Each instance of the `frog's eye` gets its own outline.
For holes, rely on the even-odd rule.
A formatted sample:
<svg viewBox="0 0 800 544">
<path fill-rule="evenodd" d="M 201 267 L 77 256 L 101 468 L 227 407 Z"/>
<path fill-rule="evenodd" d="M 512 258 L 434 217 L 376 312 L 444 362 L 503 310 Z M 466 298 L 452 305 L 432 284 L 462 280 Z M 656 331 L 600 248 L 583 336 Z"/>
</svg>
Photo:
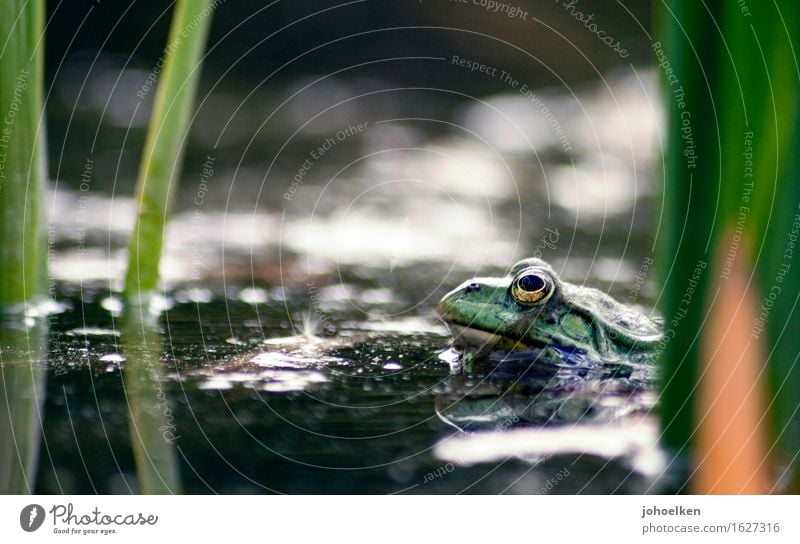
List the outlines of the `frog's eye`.
<svg viewBox="0 0 800 544">
<path fill-rule="evenodd" d="M 516 301 L 522 304 L 531 304 L 543 302 L 550 298 L 554 290 L 554 285 L 549 276 L 538 270 L 527 270 L 520 273 L 514 280 L 511 287 L 511 294 Z"/>
</svg>

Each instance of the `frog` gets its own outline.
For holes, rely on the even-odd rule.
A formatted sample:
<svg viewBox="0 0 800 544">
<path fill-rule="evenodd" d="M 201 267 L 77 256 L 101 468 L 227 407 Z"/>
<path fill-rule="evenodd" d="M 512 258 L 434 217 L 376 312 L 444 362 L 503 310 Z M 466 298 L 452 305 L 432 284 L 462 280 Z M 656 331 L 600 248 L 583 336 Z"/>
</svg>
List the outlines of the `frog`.
<svg viewBox="0 0 800 544">
<path fill-rule="evenodd" d="M 550 264 L 539 258 L 533 257 L 519 261 L 511 267 L 507 275 L 500 277 L 478 277 L 467 280 L 444 296 L 437 305 L 436 311 L 453 336 L 452 344 L 470 359 L 485 357 L 492 353 L 533 353 L 544 359 L 595 364 L 612 363 L 627 360 L 653 360 L 663 336 L 660 320 L 622 303 L 596 288 L 573 284 L 560 279 Z"/>
</svg>

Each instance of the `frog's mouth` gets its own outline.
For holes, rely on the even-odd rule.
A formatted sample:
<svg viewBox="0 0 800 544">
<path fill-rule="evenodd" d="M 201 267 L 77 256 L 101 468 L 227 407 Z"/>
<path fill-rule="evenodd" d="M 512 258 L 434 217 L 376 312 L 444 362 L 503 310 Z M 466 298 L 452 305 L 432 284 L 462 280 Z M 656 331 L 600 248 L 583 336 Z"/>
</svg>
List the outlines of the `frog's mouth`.
<svg viewBox="0 0 800 544">
<path fill-rule="evenodd" d="M 446 325 L 450 331 L 453 337 L 452 343 L 455 348 L 465 352 L 473 353 L 476 355 L 482 355 L 490 352 L 503 342 L 503 336 L 478 329 L 446 321 Z"/>
<path fill-rule="evenodd" d="M 500 350 L 510 351 L 528 348 L 527 344 L 515 339 L 506 337 L 499 334 L 495 333 L 443 319 L 445 324 L 453 337 L 452 342 L 453 348 L 476 357 L 481 357 L 487 355 L 493 351 Z"/>
</svg>

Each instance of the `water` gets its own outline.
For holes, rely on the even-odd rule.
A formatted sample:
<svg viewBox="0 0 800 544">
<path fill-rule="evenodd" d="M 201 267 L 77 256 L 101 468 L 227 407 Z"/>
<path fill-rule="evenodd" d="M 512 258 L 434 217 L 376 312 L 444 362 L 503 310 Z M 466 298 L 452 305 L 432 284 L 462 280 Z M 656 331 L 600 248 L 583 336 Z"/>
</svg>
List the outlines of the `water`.
<svg viewBox="0 0 800 544">
<path fill-rule="evenodd" d="M 325 118 L 299 132 L 285 158 L 268 167 L 253 157 L 244 162 L 201 139 L 189 145 L 186 172 L 167 234 L 163 266 L 164 294 L 152 309 L 151 325 L 123 322 L 119 294 L 133 212 L 132 199 L 90 179 L 91 192 L 81 192 L 75 176 L 52 187 L 48 209 L 51 219 L 53 296 L 63 311 L 50 315 L 46 355 L 39 360 L 44 374 L 41 449 L 34 476 L 38 493 L 130 493 L 142 490 L 133 455 L 139 441 L 155 460 L 153 476 L 169 491 L 192 493 L 637 493 L 666 489 L 660 474 L 668 464 L 658 445 L 651 377 L 644 368 L 608 369 L 588 375 L 532 375 L 510 365 L 480 365 L 455 373 L 447 352 L 449 336 L 432 311 L 441 296 L 470 276 L 503 274 L 516 260 L 539 253 L 567 281 L 592 285 L 650 313 L 657 293 L 650 273 L 653 146 L 658 123 L 650 73 L 611 77 L 608 85 L 588 85 L 573 97 L 545 91 L 540 95 L 571 137 L 569 154 L 527 98 L 510 91 L 471 105 L 436 103 L 439 115 L 458 123 L 449 128 L 408 110 L 426 102 L 409 96 L 367 98 L 341 122 Z M 109 175 L 118 153 L 112 143 L 75 162 L 95 161 L 93 176 Z M 337 144 L 293 185 L 307 154 L 332 136 Z M 323 109 L 326 92 L 304 98 L 312 112 Z M 338 138 L 351 118 L 369 126 Z M 6 349 L 2 366 L 8 380 L 13 365 Z M 121 168 L 123 188 L 134 168 Z M 211 155 L 209 177 L 200 175 Z"/>
<path fill-rule="evenodd" d="M 173 300 L 160 319 L 165 373 L 162 384 L 174 415 L 172 432 L 184 493 L 249 493 L 540 492 L 556 474 L 571 474 L 550 492 L 640 492 L 653 484 L 653 470 L 639 467 L 646 444 L 635 443 L 627 450 L 593 452 L 591 446 L 566 445 L 566 451 L 520 452 L 510 449 L 490 452 L 472 442 L 459 447 L 459 440 L 484 436 L 490 443 L 519 431 L 577 425 L 587 445 L 592 435 L 610 434 L 619 445 L 619 429 L 593 429 L 591 421 L 613 421 L 648 409 L 647 393 L 621 379 L 616 384 L 595 382 L 559 390 L 552 381 L 545 390 L 533 379 L 521 380 L 493 372 L 451 373 L 450 365 L 438 357 L 449 338 L 425 309 L 416 323 L 399 322 L 392 332 L 390 322 L 358 321 L 363 309 L 342 312 L 331 318 L 336 336 L 288 337 L 295 332 L 281 309 L 211 296 L 201 302 Z M 60 314 L 49 334 L 58 347 L 48 355 L 43 449 L 37 476 L 37 491 L 44 493 L 131 492 L 137 490 L 129 433 L 128 403 L 123 372 L 127 364 L 114 319 L 99 296 L 69 300 L 76 310 Z M 290 295 L 285 303 L 291 316 L 310 311 Z M 477 459 L 458 459 L 458 455 L 474 455 L 477 446 Z M 264 328 L 258 323 L 278 323 Z"/>
</svg>

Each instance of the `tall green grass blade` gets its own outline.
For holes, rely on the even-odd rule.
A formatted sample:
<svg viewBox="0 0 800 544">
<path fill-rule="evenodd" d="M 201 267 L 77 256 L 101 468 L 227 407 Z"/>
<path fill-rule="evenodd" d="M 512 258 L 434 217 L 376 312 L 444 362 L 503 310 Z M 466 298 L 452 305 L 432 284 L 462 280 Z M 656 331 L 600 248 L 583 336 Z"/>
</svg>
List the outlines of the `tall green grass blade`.
<svg viewBox="0 0 800 544">
<path fill-rule="evenodd" d="M 42 295 L 46 282 L 46 249 L 42 226 L 42 217 L 46 170 L 42 151 L 43 127 L 42 109 L 43 99 L 43 55 L 44 51 L 43 28 L 44 0 L 4 0 L 0 5 L 0 120 L 0 280 L 0 309 L 11 310 Z"/>
<path fill-rule="evenodd" d="M 129 245 L 128 264 L 125 280 L 125 294 L 127 299 L 145 303 L 148 295 L 157 288 L 165 225 L 179 175 L 183 150 L 199 78 L 202 57 L 215 0 L 178 0 L 170 28 L 164 69 L 158 84 L 154 107 L 148 131 L 137 183 L 138 216 Z"/>
</svg>

